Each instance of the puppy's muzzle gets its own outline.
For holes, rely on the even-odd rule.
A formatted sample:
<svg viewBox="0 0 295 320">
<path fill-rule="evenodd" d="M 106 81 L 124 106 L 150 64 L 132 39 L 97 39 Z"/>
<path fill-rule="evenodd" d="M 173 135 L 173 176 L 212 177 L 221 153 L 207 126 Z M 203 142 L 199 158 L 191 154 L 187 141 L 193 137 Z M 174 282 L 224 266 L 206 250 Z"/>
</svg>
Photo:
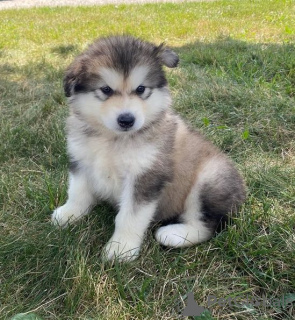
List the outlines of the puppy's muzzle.
<svg viewBox="0 0 295 320">
<path fill-rule="evenodd" d="M 127 130 L 131 128 L 134 125 L 135 121 L 135 117 L 130 113 L 123 113 L 118 116 L 117 121 L 119 125 L 122 129 Z"/>
</svg>

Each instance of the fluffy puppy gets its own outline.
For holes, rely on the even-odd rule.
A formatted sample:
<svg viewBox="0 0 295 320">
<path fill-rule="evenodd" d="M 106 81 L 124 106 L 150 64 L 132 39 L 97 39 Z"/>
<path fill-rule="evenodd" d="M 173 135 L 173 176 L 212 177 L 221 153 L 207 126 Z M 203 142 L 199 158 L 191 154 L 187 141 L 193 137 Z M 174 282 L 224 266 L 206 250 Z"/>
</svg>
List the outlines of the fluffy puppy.
<svg viewBox="0 0 295 320">
<path fill-rule="evenodd" d="M 158 242 L 169 247 L 186 247 L 208 240 L 231 213 L 235 211 L 245 198 L 244 184 L 241 177 L 229 159 L 197 132 L 188 128 L 181 118 L 171 110 L 171 99 L 163 67 L 173 68 L 177 66 L 179 60 L 177 54 L 162 45 L 158 46 L 130 36 L 113 36 L 96 40 L 88 49 L 74 60 L 67 70 L 64 80 L 65 93 L 68 98 L 70 109 L 70 115 L 67 121 L 67 132 L 68 152 L 70 159 L 70 174 L 67 203 L 53 211 L 52 219 L 53 223 L 60 226 L 65 226 L 76 221 L 88 213 L 99 200 L 108 200 L 118 207 L 118 213 L 115 220 L 115 230 L 104 250 L 104 256 L 108 259 L 131 260 L 137 257 L 147 229 L 152 221 L 171 221 L 156 231 L 155 237 Z"/>
</svg>

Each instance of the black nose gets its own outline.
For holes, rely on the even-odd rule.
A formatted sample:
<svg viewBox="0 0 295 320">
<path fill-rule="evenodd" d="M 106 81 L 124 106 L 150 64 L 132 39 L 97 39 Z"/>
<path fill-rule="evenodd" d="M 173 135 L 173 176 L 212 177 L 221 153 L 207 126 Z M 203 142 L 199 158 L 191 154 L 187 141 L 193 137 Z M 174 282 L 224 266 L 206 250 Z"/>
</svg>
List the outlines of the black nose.
<svg viewBox="0 0 295 320">
<path fill-rule="evenodd" d="M 125 113 L 118 116 L 117 121 L 120 127 L 126 129 L 127 129 L 132 127 L 135 121 L 135 117 L 130 113 Z"/>
</svg>

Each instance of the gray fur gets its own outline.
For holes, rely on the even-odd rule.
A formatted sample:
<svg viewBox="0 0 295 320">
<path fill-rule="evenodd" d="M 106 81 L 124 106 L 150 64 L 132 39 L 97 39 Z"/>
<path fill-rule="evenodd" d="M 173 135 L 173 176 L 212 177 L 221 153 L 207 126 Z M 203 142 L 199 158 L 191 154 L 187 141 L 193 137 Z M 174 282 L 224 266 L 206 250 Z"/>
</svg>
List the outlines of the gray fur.
<svg viewBox="0 0 295 320">
<path fill-rule="evenodd" d="M 98 137 L 100 134 L 98 130 L 96 130 L 92 127 L 85 125 L 83 128 L 83 133 L 88 137 Z"/>
<path fill-rule="evenodd" d="M 78 161 L 71 159 L 70 158 L 69 165 L 69 171 L 74 174 L 75 173 L 79 171 L 79 167 L 80 167 L 79 161 Z"/>
<path fill-rule="evenodd" d="M 175 52 L 167 48 L 162 51 L 161 56 L 162 63 L 166 66 L 170 68 L 174 68 L 177 67 L 179 61 L 179 57 L 178 56 Z"/>
<path fill-rule="evenodd" d="M 149 72 L 147 79 L 149 87 L 154 87 L 161 88 L 167 85 L 167 81 L 163 70 L 162 65 L 172 68 L 177 66 L 178 60 L 178 55 L 171 50 L 165 49 L 163 45 L 157 46 L 151 43 L 129 36 L 112 36 L 114 37 L 101 38 L 94 42 L 86 51 L 76 58 L 74 62 L 69 66 L 64 79 L 64 88 L 66 96 L 69 97 L 76 93 L 94 91 L 97 87 L 100 77 L 94 71 L 98 65 L 117 70 L 127 77 L 132 69 L 138 65 L 149 65 Z"/>
<path fill-rule="evenodd" d="M 135 190 L 134 197 L 136 202 L 139 203 L 144 202 L 148 202 L 156 199 L 160 197 L 162 191 L 166 184 L 171 181 L 172 175 L 171 177 L 172 172 L 170 172 L 169 167 L 163 168 L 165 164 L 161 163 L 156 163 L 154 167 L 142 175 L 138 178 L 135 184 Z"/>
<path fill-rule="evenodd" d="M 244 185 L 241 177 L 234 167 L 230 167 L 215 178 L 215 181 L 209 181 L 202 185 L 200 197 L 202 206 L 201 208 L 203 216 L 203 221 L 206 222 L 208 227 L 215 231 L 215 230 L 220 231 L 225 226 L 228 221 L 228 214 L 236 213 L 240 205 L 244 202 L 246 197 Z"/>
</svg>

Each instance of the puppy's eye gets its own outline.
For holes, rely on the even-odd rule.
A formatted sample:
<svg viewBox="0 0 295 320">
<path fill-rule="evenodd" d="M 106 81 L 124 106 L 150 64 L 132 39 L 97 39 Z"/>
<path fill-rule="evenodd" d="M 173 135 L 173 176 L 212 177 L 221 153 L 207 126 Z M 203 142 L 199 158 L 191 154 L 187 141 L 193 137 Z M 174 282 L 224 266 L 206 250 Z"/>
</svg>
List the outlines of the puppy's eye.
<svg viewBox="0 0 295 320">
<path fill-rule="evenodd" d="M 145 86 L 144 86 L 141 85 L 137 87 L 136 92 L 138 94 L 143 94 L 145 91 Z"/>
<path fill-rule="evenodd" d="M 105 87 L 101 87 L 100 90 L 106 95 L 110 96 L 113 92 L 113 90 L 108 86 L 103 86 Z"/>
</svg>

